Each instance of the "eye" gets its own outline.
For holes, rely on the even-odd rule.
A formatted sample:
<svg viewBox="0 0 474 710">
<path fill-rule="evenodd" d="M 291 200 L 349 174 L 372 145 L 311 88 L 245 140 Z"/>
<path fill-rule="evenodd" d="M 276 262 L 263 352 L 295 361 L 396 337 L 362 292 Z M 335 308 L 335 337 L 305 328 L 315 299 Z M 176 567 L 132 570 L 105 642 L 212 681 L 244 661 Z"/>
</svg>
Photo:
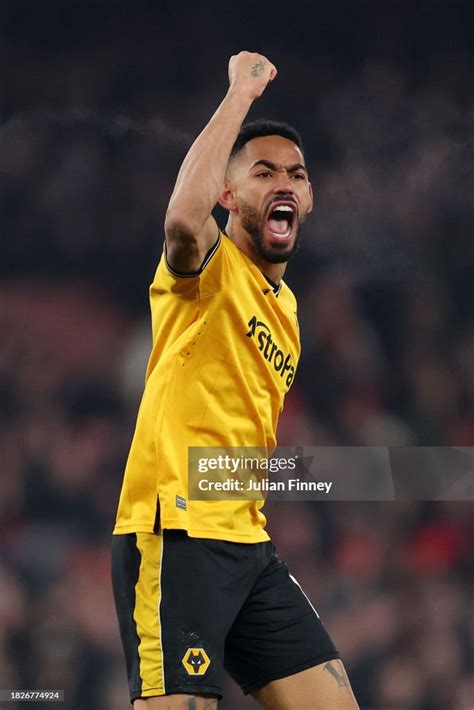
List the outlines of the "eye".
<svg viewBox="0 0 474 710">
<path fill-rule="evenodd" d="M 305 175 L 301 173 L 296 173 L 291 177 L 296 180 L 305 180 Z"/>
<path fill-rule="evenodd" d="M 268 171 L 262 171 L 257 174 L 257 177 L 261 177 L 265 178 L 267 177 L 271 177 L 271 173 Z"/>
</svg>

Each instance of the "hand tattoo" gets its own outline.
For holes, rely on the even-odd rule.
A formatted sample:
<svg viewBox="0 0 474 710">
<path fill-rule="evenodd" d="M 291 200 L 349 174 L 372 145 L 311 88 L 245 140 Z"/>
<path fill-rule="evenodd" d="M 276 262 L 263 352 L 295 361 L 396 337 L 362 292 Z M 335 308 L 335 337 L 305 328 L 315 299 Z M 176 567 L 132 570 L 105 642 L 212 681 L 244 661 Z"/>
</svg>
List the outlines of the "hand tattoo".
<svg viewBox="0 0 474 710">
<path fill-rule="evenodd" d="M 341 661 L 335 661 L 341 665 L 340 670 L 333 664 L 336 662 L 330 662 L 326 663 L 325 668 L 336 680 L 338 684 L 338 687 L 348 686 L 349 684 L 348 678 L 344 668 Z"/>
<path fill-rule="evenodd" d="M 251 68 L 251 72 L 250 72 L 252 77 L 257 77 L 261 75 L 263 73 L 264 69 L 264 61 L 260 60 Z"/>
</svg>

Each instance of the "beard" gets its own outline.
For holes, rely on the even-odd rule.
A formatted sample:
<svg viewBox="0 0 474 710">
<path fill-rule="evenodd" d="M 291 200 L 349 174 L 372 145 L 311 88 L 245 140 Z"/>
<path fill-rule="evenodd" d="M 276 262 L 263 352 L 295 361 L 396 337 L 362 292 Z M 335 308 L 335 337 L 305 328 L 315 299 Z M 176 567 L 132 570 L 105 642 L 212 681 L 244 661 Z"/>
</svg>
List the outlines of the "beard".
<svg viewBox="0 0 474 710">
<path fill-rule="evenodd" d="M 265 245 L 264 232 L 265 216 L 263 216 L 254 208 L 244 201 L 240 201 L 238 206 L 241 225 L 247 232 L 251 238 L 258 255 L 264 260 L 271 263 L 286 263 L 299 247 L 300 237 L 300 228 L 304 218 L 299 220 L 296 226 L 296 232 L 293 242 L 290 247 L 286 242 Z"/>
</svg>

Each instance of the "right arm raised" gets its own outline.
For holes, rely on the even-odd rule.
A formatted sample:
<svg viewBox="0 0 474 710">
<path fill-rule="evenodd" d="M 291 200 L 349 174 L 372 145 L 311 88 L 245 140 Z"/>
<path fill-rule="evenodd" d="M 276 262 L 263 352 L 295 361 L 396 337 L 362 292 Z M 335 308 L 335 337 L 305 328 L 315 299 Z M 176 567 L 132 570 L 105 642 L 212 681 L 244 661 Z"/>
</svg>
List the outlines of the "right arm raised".
<svg viewBox="0 0 474 710">
<path fill-rule="evenodd" d="M 216 241 L 217 226 L 211 214 L 223 187 L 226 170 L 232 147 L 253 101 L 261 95 L 268 84 L 276 75 L 276 69 L 263 55 L 247 52 L 241 52 L 231 58 L 229 64 L 229 88 L 228 93 L 207 125 L 192 145 L 181 166 L 173 193 L 170 200 L 165 219 L 165 232 L 168 264 L 176 271 L 186 273 L 199 271 L 206 255 Z"/>
</svg>

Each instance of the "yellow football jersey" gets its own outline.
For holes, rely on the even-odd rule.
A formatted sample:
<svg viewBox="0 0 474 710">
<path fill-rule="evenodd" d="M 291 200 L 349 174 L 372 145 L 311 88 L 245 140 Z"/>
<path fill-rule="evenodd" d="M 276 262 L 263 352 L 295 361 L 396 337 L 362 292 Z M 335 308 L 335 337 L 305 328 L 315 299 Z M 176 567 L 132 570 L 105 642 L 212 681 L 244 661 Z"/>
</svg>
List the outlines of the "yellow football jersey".
<svg viewBox="0 0 474 710">
<path fill-rule="evenodd" d="M 188 500 L 188 446 L 265 447 L 272 452 L 276 444 L 276 430 L 285 395 L 292 383 L 300 353 L 300 346 L 295 297 L 284 282 L 276 294 L 258 268 L 224 233 L 220 234 L 197 276 L 180 276 L 169 267 L 163 254 L 150 289 L 153 347 L 146 374 L 146 381 L 125 473 L 114 533 L 153 532 L 157 527 L 186 530 L 190 536 L 241 542 L 260 542 L 269 539 L 264 529 L 266 521 L 261 509 L 264 500 Z"/>
</svg>

